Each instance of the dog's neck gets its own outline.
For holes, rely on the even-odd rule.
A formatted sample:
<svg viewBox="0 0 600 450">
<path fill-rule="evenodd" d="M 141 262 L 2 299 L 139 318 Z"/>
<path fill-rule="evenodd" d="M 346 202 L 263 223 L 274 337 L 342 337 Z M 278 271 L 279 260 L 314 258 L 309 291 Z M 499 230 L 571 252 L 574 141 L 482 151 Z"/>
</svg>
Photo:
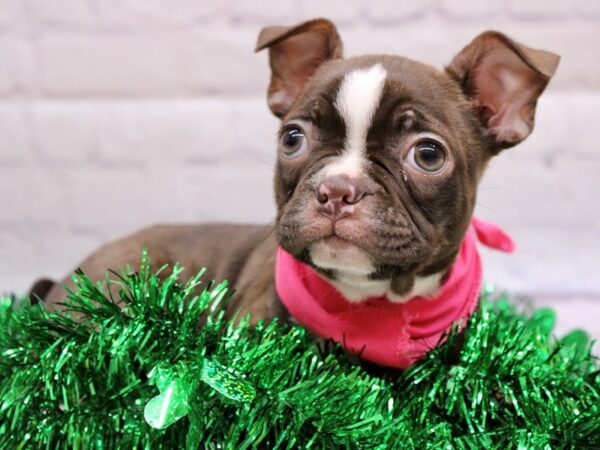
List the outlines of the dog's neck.
<svg viewBox="0 0 600 450">
<path fill-rule="evenodd" d="M 329 282 L 350 302 L 361 302 L 369 298 L 385 296 L 388 300 L 394 303 L 403 303 L 415 297 L 433 297 L 439 290 L 446 271 L 442 271 L 428 276 L 415 276 L 413 286 L 406 292 L 402 294 L 396 293 L 392 286 L 392 279 L 374 280 L 367 275 L 337 271 L 334 279 L 325 275 L 321 275 Z"/>
<path fill-rule="evenodd" d="M 394 303 L 382 296 L 388 291 L 368 291 L 369 300 L 361 303 L 349 301 L 353 295 L 367 294 L 366 288 L 360 285 L 360 276 L 356 273 L 352 274 L 351 281 L 339 279 L 333 269 L 329 269 L 336 280 L 330 280 L 312 266 L 300 261 L 280 247 L 277 252 L 275 268 L 275 286 L 278 297 L 296 322 L 323 339 L 331 339 L 343 345 L 344 349 L 359 354 L 361 358 L 378 364 L 403 369 L 408 367 L 438 344 L 453 323 L 461 322 L 463 326 L 476 307 L 482 280 L 481 260 L 477 248 L 477 241 L 493 248 L 511 252 L 515 246 L 508 235 L 495 225 L 473 218 L 452 267 L 447 271 L 447 276 L 435 275 L 424 277 L 415 282 L 410 293 L 411 301 Z M 435 295 L 430 299 L 412 292 L 424 292 L 437 286 Z M 342 260 L 339 265 L 350 265 L 350 261 Z M 386 281 L 379 284 L 381 290 L 386 288 Z M 358 266 L 356 271 L 363 270 L 368 266 Z"/>
<path fill-rule="evenodd" d="M 358 303 L 374 297 L 385 297 L 393 303 L 402 303 L 414 297 L 431 297 L 437 293 L 448 270 L 451 263 L 425 276 L 410 274 L 406 277 L 398 278 L 376 276 L 376 269 L 369 256 L 356 246 L 334 248 L 323 243 L 317 243 L 310 247 L 311 262 L 319 274 L 342 294 L 349 302 Z"/>
</svg>

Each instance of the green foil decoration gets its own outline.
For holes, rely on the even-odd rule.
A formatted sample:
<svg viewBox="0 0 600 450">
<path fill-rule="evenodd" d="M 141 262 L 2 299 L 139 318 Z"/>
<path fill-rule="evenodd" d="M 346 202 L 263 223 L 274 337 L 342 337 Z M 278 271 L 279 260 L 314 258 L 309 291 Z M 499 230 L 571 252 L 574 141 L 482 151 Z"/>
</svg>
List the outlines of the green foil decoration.
<svg viewBox="0 0 600 450">
<path fill-rule="evenodd" d="M 224 309 L 228 296 L 226 283 L 201 287 L 201 272 L 185 282 L 181 267 L 174 267 L 171 275 L 150 273 L 148 259 L 144 254 L 140 273 L 121 272 L 120 310 L 116 300 L 106 296 L 104 287 L 93 283 L 79 271 L 75 276 L 77 288 L 66 300 L 71 316 L 50 313 L 41 306 L 9 298 L 0 298 L 0 449 L 197 449 L 297 448 L 416 449 L 501 449 L 600 448 L 600 368 L 586 333 L 576 330 L 558 341 L 551 336 L 556 314 L 547 308 L 525 314 L 512 305 L 510 297 L 485 286 L 479 308 L 461 334 L 452 329 L 446 341 L 409 369 L 402 372 L 352 364 L 338 346 L 331 343 L 315 344 L 306 331 L 274 321 L 251 327 L 247 317 L 225 320 Z"/>
<path fill-rule="evenodd" d="M 188 383 L 184 380 L 177 377 L 177 372 L 172 370 L 156 367 L 150 372 L 149 379 L 154 380 L 161 394 L 153 398 L 146 404 L 144 411 L 144 418 L 152 427 L 161 429 L 169 426 L 188 414 L 190 409 L 188 398 Z"/>
</svg>

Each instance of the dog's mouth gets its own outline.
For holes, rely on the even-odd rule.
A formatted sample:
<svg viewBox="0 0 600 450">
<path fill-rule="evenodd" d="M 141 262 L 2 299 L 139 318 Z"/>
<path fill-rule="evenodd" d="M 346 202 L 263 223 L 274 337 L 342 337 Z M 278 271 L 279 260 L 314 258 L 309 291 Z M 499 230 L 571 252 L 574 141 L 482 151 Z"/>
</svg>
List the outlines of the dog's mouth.
<svg viewBox="0 0 600 450">
<path fill-rule="evenodd" d="M 317 240 L 310 245 L 308 250 L 312 261 L 314 265 L 322 269 L 356 273 L 366 275 L 372 273 L 375 269 L 372 257 L 359 246 L 351 241 L 333 232 Z"/>
<path fill-rule="evenodd" d="M 345 252 L 352 248 L 358 249 L 373 259 L 375 255 L 370 254 L 364 247 L 359 240 L 354 239 L 342 230 L 337 230 L 334 223 L 330 230 L 312 241 L 308 246 L 309 249 L 314 248 L 316 246 L 321 246 L 328 249 L 332 252 L 338 254 Z"/>
<path fill-rule="evenodd" d="M 335 249 L 345 249 L 356 244 L 351 242 L 351 241 L 336 234 L 334 232 L 328 236 L 324 237 L 319 240 L 324 244 Z"/>
<path fill-rule="evenodd" d="M 316 269 L 332 270 L 338 273 L 370 275 L 386 275 L 401 271 L 410 271 L 423 260 L 426 249 L 410 223 L 410 219 L 397 208 L 377 204 L 375 196 L 371 196 L 360 204 L 351 215 L 333 220 L 322 215 L 313 207 L 315 203 L 299 200 L 284 210 L 279 218 L 278 229 L 279 244 L 288 252 L 301 261 L 313 265 Z"/>
</svg>

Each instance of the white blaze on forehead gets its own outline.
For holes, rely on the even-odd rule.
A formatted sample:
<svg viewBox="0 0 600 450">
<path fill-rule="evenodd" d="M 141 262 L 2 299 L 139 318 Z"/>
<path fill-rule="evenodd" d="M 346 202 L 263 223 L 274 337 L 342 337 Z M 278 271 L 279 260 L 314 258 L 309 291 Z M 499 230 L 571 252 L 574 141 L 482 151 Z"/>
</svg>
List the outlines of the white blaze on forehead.
<svg viewBox="0 0 600 450">
<path fill-rule="evenodd" d="M 346 138 L 344 150 L 340 158 L 327 167 L 327 176 L 343 173 L 352 176 L 358 175 L 365 161 L 366 140 L 368 132 L 371 126 L 373 117 L 380 101 L 387 72 L 379 63 L 368 68 L 354 70 L 346 75 L 342 82 L 336 98 L 335 105 L 343 119 L 346 127 Z"/>
</svg>

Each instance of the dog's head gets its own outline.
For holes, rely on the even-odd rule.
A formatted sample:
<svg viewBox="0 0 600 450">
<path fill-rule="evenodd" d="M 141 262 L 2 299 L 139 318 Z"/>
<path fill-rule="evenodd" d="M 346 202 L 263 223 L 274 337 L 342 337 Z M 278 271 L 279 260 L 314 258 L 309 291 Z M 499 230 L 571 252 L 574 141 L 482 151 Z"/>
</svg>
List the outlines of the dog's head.
<svg viewBox="0 0 600 450">
<path fill-rule="evenodd" d="M 333 23 L 321 18 L 292 27 L 269 27 L 261 30 L 256 50 L 268 48 L 272 73 L 268 94 L 268 106 L 281 121 L 275 182 L 278 236 L 281 247 L 331 280 L 350 300 L 359 301 L 369 296 L 386 294 L 394 302 L 416 294 L 432 294 L 456 257 L 473 212 L 478 182 L 490 157 L 524 140 L 533 130 L 536 102 L 556 69 L 560 57 L 549 52 L 528 48 L 495 31 L 482 33 L 464 48 L 443 71 L 400 56 L 368 55 L 343 59 L 342 43 Z"/>
</svg>

